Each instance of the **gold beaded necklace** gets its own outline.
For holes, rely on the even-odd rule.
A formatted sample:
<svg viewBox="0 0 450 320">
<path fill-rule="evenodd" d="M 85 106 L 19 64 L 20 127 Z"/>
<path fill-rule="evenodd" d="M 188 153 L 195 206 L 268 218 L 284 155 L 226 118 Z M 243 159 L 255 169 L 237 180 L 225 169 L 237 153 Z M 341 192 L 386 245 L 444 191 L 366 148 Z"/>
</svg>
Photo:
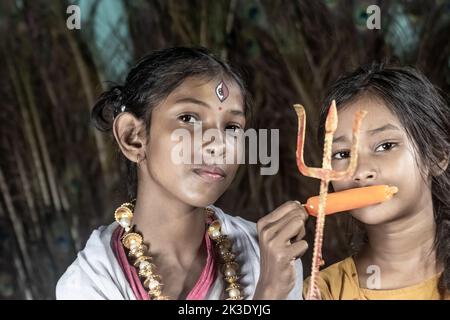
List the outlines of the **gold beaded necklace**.
<svg viewBox="0 0 450 320">
<path fill-rule="evenodd" d="M 162 294 L 162 281 L 161 277 L 155 273 L 156 267 L 152 262 L 153 258 L 145 253 L 148 251 L 148 246 L 144 244 L 144 240 L 141 234 L 133 231 L 134 227 L 132 222 L 135 199 L 130 203 L 124 203 L 116 209 L 114 215 L 116 220 L 125 231 L 121 240 L 125 248 L 129 250 L 128 255 L 130 261 L 138 271 L 139 278 L 147 290 L 150 298 L 156 300 L 168 300 L 171 298 Z M 216 217 L 213 210 L 209 208 L 205 208 L 206 218 L 208 225 L 207 231 L 210 238 L 212 239 L 220 257 L 221 265 L 220 269 L 224 279 L 228 286 L 225 290 L 228 295 L 227 300 L 241 300 L 244 298 L 241 291 L 241 287 L 238 282 L 239 276 L 239 266 L 235 259 L 235 255 L 232 251 L 232 245 L 231 240 L 221 233 L 221 226 L 220 222 Z"/>
</svg>

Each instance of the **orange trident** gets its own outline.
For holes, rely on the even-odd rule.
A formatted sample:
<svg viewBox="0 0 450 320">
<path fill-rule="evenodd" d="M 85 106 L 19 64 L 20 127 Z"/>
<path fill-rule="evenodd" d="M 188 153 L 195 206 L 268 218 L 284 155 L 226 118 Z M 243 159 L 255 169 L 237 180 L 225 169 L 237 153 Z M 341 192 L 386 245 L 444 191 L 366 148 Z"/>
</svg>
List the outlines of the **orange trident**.
<svg viewBox="0 0 450 320">
<path fill-rule="evenodd" d="M 314 241 L 312 265 L 310 288 L 306 298 L 309 300 L 321 298 L 319 290 L 317 286 L 317 279 L 319 275 L 319 269 L 325 263 L 322 259 L 322 252 L 323 234 L 325 222 L 325 211 L 327 199 L 329 182 L 348 178 L 354 175 L 357 164 L 357 153 L 359 142 L 359 136 L 362 119 L 366 115 L 366 111 L 358 111 L 355 116 L 352 132 L 352 139 L 350 163 L 345 171 L 337 171 L 333 170 L 331 164 L 333 136 L 337 128 L 338 120 L 335 100 L 333 100 L 328 112 L 325 125 L 325 132 L 323 158 L 321 168 L 313 168 L 309 167 L 305 164 L 303 154 L 304 150 L 306 119 L 305 110 L 303 106 L 298 104 L 293 105 L 298 117 L 298 132 L 296 157 L 298 169 L 303 175 L 321 180 L 317 218 Z"/>
</svg>

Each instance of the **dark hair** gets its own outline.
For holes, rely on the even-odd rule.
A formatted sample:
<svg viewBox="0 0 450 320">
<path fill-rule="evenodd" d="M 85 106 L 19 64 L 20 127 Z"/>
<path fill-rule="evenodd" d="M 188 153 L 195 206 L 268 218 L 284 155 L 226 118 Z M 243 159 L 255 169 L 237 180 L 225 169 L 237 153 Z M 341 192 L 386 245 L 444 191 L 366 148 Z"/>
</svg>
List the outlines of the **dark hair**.
<svg viewBox="0 0 450 320">
<path fill-rule="evenodd" d="M 123 85 L 117 85 L 102 93 L 91 112 L 91 119 L 96 128 L 103 132 L 111 130 L 114 117 L 119 113 L 124 110 L 145 121 L 147 133 L 150 133 L 151 111 L 160 103 L 188 77 L 199 77 L 207 80 L 222 78 L 233 81 L 238 85 L 242 93 L 244 104 L 244 111 L 247 116 L 250 108 L 250 99 L 249 94 L 240 75 L 226 63 L 220 60 L 205 48 L 175 47 L 154 51 L 144 57 L 130 70 Z M 136 163 L 126 160 L 128 175 L 127 182 L 128 196 L 132 199 L 136 197 L 137 191 L 137 174 Z"/>
<path fill-rule="evenodd" d="M 450 155 L 450 110 L 447 103 L 438 91 L 423 74 L 413 67 L 399 67 L 376 63 L 372 63 L 340 78 L 333 84 L 326 96 L 321 108 L 319 130 L 319 141 L 322 141 L 324 134 L 324 125 L 328 109 L 332 100 L 336 100 L 337 107 L 340 108 L 364 94 L 372 95 L 382 99 L 400 121 L 420 158 L 419 163 L 421 168 L 428 168 L 432 173 L 434 168 L 445 169 L 439 167 L 439 163 Z M 444 271 L 439 281 L 439 290 L 442 295 L 450 291 L 450 166 L 447 166 L 444 171 L 439 174 L 431 174 L 431 187 L 434 215 L 437 228 L 434 242 L 438 263 L 443 263 Z"/>
</svg>

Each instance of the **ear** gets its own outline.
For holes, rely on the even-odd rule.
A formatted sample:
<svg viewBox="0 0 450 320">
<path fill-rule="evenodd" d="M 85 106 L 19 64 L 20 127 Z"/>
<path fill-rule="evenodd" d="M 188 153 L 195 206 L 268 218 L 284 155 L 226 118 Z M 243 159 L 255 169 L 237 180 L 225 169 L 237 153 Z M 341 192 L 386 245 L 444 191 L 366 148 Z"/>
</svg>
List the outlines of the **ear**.
<svg viewBox="0 0 450 320">
<path fill-rule="evenodd" d="M 442 160 L 439 161 L 439 163 L 435 164 L 432 169 L 432 173 L 435 177 L 440 175 L 446 171 L 449 164 L 449 160 L 450 154 L 445 154 L 444 156 L 443 154 Z"/>
<path fill-rule="evenodd" d="M 145 149 L 147 142 L 147 136 L 144 122 L 128 112 L 123 112 L 113 121 L 113 133 L 117 143 L 118 143 L 119 147 L 126 158 L 133 162 L 137 162 L 145 158 Z"/>
</svg>

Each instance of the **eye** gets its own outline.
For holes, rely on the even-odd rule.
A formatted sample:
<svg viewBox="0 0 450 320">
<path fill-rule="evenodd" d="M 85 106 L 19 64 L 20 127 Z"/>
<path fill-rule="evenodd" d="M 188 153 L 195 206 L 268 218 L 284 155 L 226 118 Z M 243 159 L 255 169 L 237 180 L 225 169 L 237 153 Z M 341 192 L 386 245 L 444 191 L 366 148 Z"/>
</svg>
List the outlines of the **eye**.
<svg viewBox="0 0 450 320">
<path fill-rule="evenodd" d="M 332 159 L 339 160 L 341 160 L 346 159 L 350 157 L 350 152 L 348 151 L 339 151 L 337 152 L 332 155 Z"/>
<path fill-rule="evenodd" d="M 231 124 L 229 125 L 224 129 L 229 130 L 231 130 L 235 132 L 237 132 L 242 129 L 240 125 L 235 124 Z"/>
<path fill-rule="evenodd" d="M 180 116 L 179 115 L 178 119 L 183 122 L 186 123 L 194 124 L 195 122 L 199 121 L 197 117 L 191 114 L 184 114 Z"/>
<path fill-rule="evenodd" d="M 392 142 L 387 142 L 379 145 L 375 150 L 377 152 L 389 151 L 390 150 L 394 148 L 397 144 Z"/>
</svg>

